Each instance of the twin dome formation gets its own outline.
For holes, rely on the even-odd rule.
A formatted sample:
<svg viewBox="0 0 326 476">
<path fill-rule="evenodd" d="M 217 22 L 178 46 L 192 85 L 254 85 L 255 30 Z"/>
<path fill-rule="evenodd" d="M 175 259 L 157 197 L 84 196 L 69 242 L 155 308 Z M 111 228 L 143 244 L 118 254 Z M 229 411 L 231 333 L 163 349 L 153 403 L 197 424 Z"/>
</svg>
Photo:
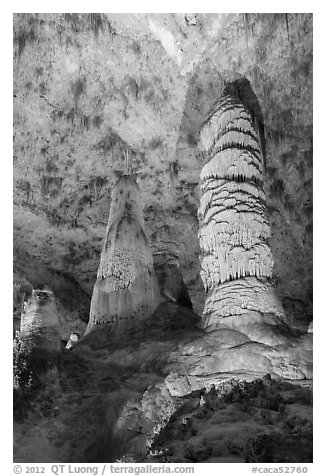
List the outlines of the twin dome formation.
<svg viewBox="0 0 326 476">
<path fill-rule="evenodd" d="M 263 187 L 263 162 L 259 136 L 256 132 L 251 114 L 241 102 L 230 95 L 225 95 L 215 103 L 201 131 L 200 141 L 205 161 L 199 183 L 200 201 L 198 213 L 201 276 L 206 292 L 206 299 L 200 327 L 209 332 L 227 331 L 229 336 L 228 349 L 236 347 L 237 357 L 232 357 L 228 371 L 245 367 L 250 362 L 250 371 L 274 371 L 290 378 L 311 378 L 311 370 L 302 356 L 307 349 L 304 342 L 302 351 L 297 352 L 297 362 L 289 355 L 284 366 L 272 349 L 276 345 L 285 345 L 284 356 L 298 343 L 288 331 L 282 306 L 275 293 L 271 283 L 273 259 L 268 243 L 270 232 Z M 113 188 L 109 219 L 91 304 L 89 320 L 85 335 L 103 327 L 113 334 L 121 334 L 127 329 L 139 327 L 142 322 L 149 318 L 164 299 L 171 300 L 192 309 L 192 304 L 180 272 L 176 239 L 168 226 L 163 226 L 153 235 L 151 245 L 145 231 L 140 192 L 135 175 L 121 175 Z M 243 344 L 242 349 L 238 348 L 239 339 Z"/>
<path fill-rule="evenodd" d="M 231 96 L 224 96 L 214 106 L 201 131 L 201 146 L 207 158 L 200 177 L 199 238 L 201 253 L 201 276 L 207 295 L 201 325 L 208 330 L 224 327 L 241 327 L 241 320 L 267 323 L 273 325 L 282 323 L 284 312 L 269 281 L 272 275 L 273 257 L 267 242 L 270 232 L 266 211 L 263 187 L 263 167 L 259 139 L 254 127 L 250 112 L 241 103 Z M 145 233 L 143 216 L 140 201 L 140 192 L 133 175 L 122 175 L 113 188 L 111 206 L 107 230 L 91 304 L 90 317 L 86 334 L 104 324 L 114 331 L 134 326 L 151 315 L 160 303 L 161 295 L 173 300 L 173 287 L 168 294 L 160 288 L 153 264 L 151 249 Z M 180 274 L 178 263 L 174 263 L 175 270 L 170 277 Z"/>
</svg>

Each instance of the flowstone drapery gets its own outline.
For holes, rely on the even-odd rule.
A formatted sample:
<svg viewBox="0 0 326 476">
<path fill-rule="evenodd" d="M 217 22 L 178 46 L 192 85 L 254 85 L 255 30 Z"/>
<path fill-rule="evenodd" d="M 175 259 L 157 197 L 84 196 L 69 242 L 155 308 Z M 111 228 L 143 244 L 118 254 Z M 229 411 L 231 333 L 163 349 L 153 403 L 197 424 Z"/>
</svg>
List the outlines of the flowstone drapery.
<svg viewBox="0 0 326 476">
<path fill-rule="evenodd" d="M 117 181 L 112 191 L 112 198 L 108 223 L 99 267 L 92 297 L 89 321 L 86 331 L 87 333 L 103 325 L 113 331 L 117 331 L 136 326 L 151 315 L 160 303 L 160 295 L 159 286 L 153 266 L 153 259 L 147 237 L 144 228 L 144 223 L 140 192 L 135 175 L 122 175 Z"/>
<path fill-rule="evenodd" d="M 201 277 L 207 294 L 202 321 L 203 328 L 213 330 L 224 326 L 238 328 L 247 324 L 261 323 L 272 324 L 283 323 L 284 315 L 282 306 L 275 293 L 270 281 L 272 276 L 273 258 L 268 243 L 270 232 L 265 202 L 265 194 L 263 188 L 263 164 L 259 138 L 250 113 L 242 103 L 228 94 L 215 103 L 208 118 L 204 124 L 200 135 L 201 145 L 206 161 L 200 176 L 199 237 L 201 253 Z"/>
</svg>

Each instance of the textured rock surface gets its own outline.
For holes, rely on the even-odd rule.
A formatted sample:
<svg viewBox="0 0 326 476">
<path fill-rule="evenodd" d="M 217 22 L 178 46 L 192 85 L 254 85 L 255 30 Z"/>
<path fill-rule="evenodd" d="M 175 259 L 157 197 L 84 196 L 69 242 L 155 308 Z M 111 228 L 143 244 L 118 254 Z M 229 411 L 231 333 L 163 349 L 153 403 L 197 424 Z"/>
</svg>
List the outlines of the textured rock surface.
<svg viewBox="0 0 326 476">
<path fill-rule="evenodd" d="M 159 286 L 153 266 L 153 259 L 144 226 L 144 222 L 139 188 L 134 175 L 124 175 L 117 180 L 112 192 L 112 199 L 108 223 L 95 285 L 92 297 L 89 322 L 85 333 L 89 332 L 98 325 L 108 325 L 112 331 L 122 331 L 128 327 L 137 327 L 139 321 L 147 319 L 154 311 L 160 303 L 160 295 Z"/>
<path fill-rule="evenodd" d="M 41 290 L 33 290 L 31 297 L 25 305 L 21 320 L 20 331 L 17 331 L 14 339 L 13 370 L 14 396 L 14 417 L 20 419 L 26 417 L 36 399 L 42 399 L 41 395 L 54 396 L 60 388 L 59 372 L 61 360 L 61 341 L 59 332 L 60 322 L 53 293 L 48 288 Z"/>
<path fill-rule="evenodd" d="M 263 168 L 264 152 L 261 139 L 254 125 L 255 117 L 238 98 L 226 95 L 216 102 L 210 112 L 201 132 L 201 144 L 206 162 L 201 173 L 199 219 L 199 240 L 201 251 L 201 275 L 207 295 L 202 318 L 202 326 L 207 331 L 214 332 L 215 345 L 206 354 L 206 359 L 199 363 L 187 357 L 183 361 L 187 369 L 185 376 L 196 375 L 200 389 L 202 377 L 219 372 L 269 372 L 284 378 L 299 379 L 312 377 L 312 353 L 301 340 L 292 336 L 285 324 L 285 314 L 272 286 L 273 257 L 268 242 L 270 232 L 265 201 Z M 227 346 L 221 347 L 218 329 L 226 340 Z M 176 359 L 176 368 L 179 362 L 179 355 Z M 188 355 L 187 349 L 180 352 Z M 239 343 L 240 335 L 244 340 Z"/>
<path fill-rule="evenodd" d="M 72 332 L 84 333 L 101 252 L 117 172 L 123 172 L 125 153 L 137 178 L 143 202 L 146 233 L 153 238 L 152 251 L 160 242 L 155 259 L 161 288 L 167 296 L 151 317 L 134 331 L 126 329 L 123 340 L 99 328 L 80 339 L 71 351 L 62 347 L 63 358 L 59 384 L 54 393 L 50 386 L 38 392 L 29 406 L 24 398 L 15 398 L 15 462 L 104 462 L 132 458 L 147 461 L 156 458 L 146 453 L 150 447 L 165 459 L 196 461 L 302 461 L 310 460 L 310 407 L 300 391 L 302 386 L 311 387 L 312 334 L 306 332 L 312 315 L 312 14 L 15 14 L 14 19 L 14 281 L 15 326 L 19 328 L 20 308 L 33 289 L 49 282 L 57 298 L 61 337 L 66 341 Z M 206 333 L 197 326 L 206 299 L 200 276 L 198 229 L 199 182 L 205 159 L 197 147 L 200 130 L 213 103 L 224 93 L 233 95 L 235 91 L 254 115 L 266 168 L 266 210 L 271 223 L 270 247 L 275 259 L 273 283 L 282 301 L 288 324 L 304 331 L 303 336 L 285 336 L 275 324 L 276 311 L 262 315 L 249 308 L 247 313 L 223 317 L 229 328 Z M 207 394 L 214 384 L 218 398 L 222 395 L 244 403 L 244 408 L 226 408 L 215 409 L 215 395 L 212 399 L 213 412 L 203 417 L 203 426 L 196 426 L 196 418 L 205 415 L 210 404 Z M 271 391 L 277 398 L 265 398 L 263 387 L 247 395 L 240 390 L 268 372 L 272 377 Z M 191 438 L 185 429 L 187 448 L 179 439 L 179 417 L 186 408 L 194 419 Z M 179 447 L 172 455 L 165 454 L 165 441 L 156 440 L 172 417 L 169 431 Z M 184 295 L 181 278 L 188 289 L 195 312 L 176 304 Z M 173 235 L 162 266 L 159 246 L 171 240 L 161 234 L 163 224 Z M 250 289 L 271 285 L 249 275 Z M 264 274 L 272 265 L 265 248 Z M 174 242 L 178 250 L 179 271 L 171 258 L 175 255 Z M 297 425 L 290 416 L 291 412 L 301 416 Z M 274 401 L 281 401 L 286 407 L 284 414 Z M 249 405 L 254 398 L 259 415 Z M 248 84 L 255 96 L 247 95 Z M 260 433 L 250 442 L 256 428 Z M 287 387 L 286 379 L 297 386 Z M 235 439 L 241 448 L 230 445 Z M 290 402 L 283 394 L 289 390 Z"/>
<path fill-rule="evenodd" d="M 166 299 L 192 309 L 192 303 L 180 269 L 179 260 L 179 241 L 174 230 L 167 225 L 163 225 L 151 235 L 151 246 L 153 254 L 154 268 L 159 281 L 162 296 Z"/>
<path fill-rule="evenodd" d="M 79 340 L 73 350 L 63 349 L 63 360 L 61 378 L 61 391 L 53 397 L 45 396 L 35 403 L 34 410 L 38 416 L 31 411 L 26 418 L 15 419 L 15 461 L 36 462 L 106 462 L 121 459 L 125 455 L 135 455 L 141 461 L 147 460 L 149 450 L 155 451 L 153 444 L 178 409 L 195 401 L 193 408 L 197 408 L 200 395 L 205 395 L 213 385 L 217 390 L 217 395 L 223 396 L 236 387 L 239 380 L 249 382 L 262 377 L 270 370 L 273 378 L 279 382 L 280 397 L 275 396 L 275 400 L 283 401 L 282 389 L 290 391 L 293 403 L 300 400 L 300 386 L 311 386 L 311 380 L 305 378 L 302 371 L 297 370 L 304 351 L 295 353 L 280 346 L 276 349 L 266 345 L 262 355 L 262 344 L 257 344 L 255 349 L 245 347 L 249 339 L 239 332 L 224 330 L 207 333 L 197 327 L 199 317 L 187 308 L 169 302 L 162 303 L 146 323 L 134 330 L 127 329 L 123 339 L 111 334 L 109 329 L 104 330 L 96 329 Z M 251 425 L 243 435 L 243 444 L 253 437 Z M 268 425 L 260 430 L 269 434 L 272 429 Z M 284 384 L 286 378 L 299 386 Z M 252 419 L 252 414 L 250 410 L 243 418 Z M 184 455 L 177 452 L 176 459 L 183 460 Z"/>
<path fill-rule="evenodd" d="M 236 462 L 312 462 L 312 419 L 311 392 L 307 389 L 296 388 L 290 384 L 272 381 L 265 377 L 261 380 L 255 380 L 249 383 L 232 379 L 217 387 L 188 399 L 176 412 L 152 446 L 152 453 L 157 456 L 152 461 L 163 462 L 213 462 L 217 463 Z"/>
<path fill-rule="evenodd" d="M 263 164 L 263 153 L 258 133 L 255 128 L 253 115 L 238 98 L 226 95 L 216 102 L 211 110 L 200 134 L 201 145 L 206 162 L 200 175 L 199 240 L 201 251 L 201 276 L 207 294 L 202 321 L 205 329 L 210 330 L 225 326 L 235 327 L 232 323 L 232 317 L 254 312 L 257 323 L 261 314 L 261 324 L 265 323 L 264 314 L 268 314 L 270 323 L 276 323 L 285 318 L 283 309 L 270 282 L 274 262 L 268 242 L 270 231 L 265 202 Z M 238 328 L 241 321 L 236 318 Z M 248 320 L 244 319 L 247 328 Z"/>
<path fill-rule="evenodd" d="M 147 323 L 137 329 L 126 331 L 123 339 L 112 334 L 108 328 L 95 330 L 81 338 L 73 350 L 62 349 L 63 357 L 61 380 L 61 392 L 53 399 L 43 398 L 43 403 L 48 404 L 44 412 L 40 406 L 42 402 L 36 402 L 35 411 L 37 416 L 32 412 L 26 417 L 15 420 L 15 461 L 77 461 L 82 462 L 113 461 L 129 451 L 135 443 L 139 452 L 146 453 L 146 442 L 153 430 L 158 424 L 158 409 L 162 411 L 170 401 L 166 413 L 169 417 L 174 411 L 176 398 L 171 396 L 164 383 L 164 363 L 169 352 L 176 348 L 176 343 L 184 338 L 189 338 L 200 331 L 194 329 L 194 324 L 200 319 L 188 309 L 182 309 L 172 302 L 160 306 Z M 157 400 L 151 397 L 156 383 L 161 384 L 164 392 L 156 391 Z M 18 401 L 18 406 L 24 404 Z"/>
<path fill-rule="evenodd" d="M 59 352 L 61 348 L 61 344 L 59 331 L 60 327 L 60 322 L 54 295 L 49 289 L 44 289 L 42 290 L 33 290 L 31 297 L 27 303 L 21 317 L 20 336 L 25 339 L 29 339 L 36 342 L 38 347 L 48 351 Z"/>
<path fill-rule="evenodd" d="M 72 277 L 69 273 L 56 270 L 51 267 L 47 267 L 39 261 L 32 257 L 31 253 L 22 252 L 22 250 L 15 250 L 14 255 L 14 295 L 13 299 L 14 309 L 14 331 L 19 330 L 21 321 L 21 313 L 24 307 L 24 303 L 28 301 L 32 294 L 33 289 L 42 289 L 46 283 L 51 283 L 51 287 L 56 297 L 56 305 L 60 321 L 60 326 L 59 330 L 61 338 L 68 339 L 71 333 L 77 331 L 82 334 L 84 332 L 89 316 L 90 297 L 85 292 Z"/>
<path fill-rule="evenodd" d="M 197 186 L 203 163 L 197 148 L 198 135 L 207 112 L 229 83 L 240 77 L 248 79 L 261 108 L 266 138 L 266 203 L 272 231 L 270 246 L 274 256 L 274 281 L 290 324 L 306 328 L 312 317 L 312 14 L 197 14 L 195 25 L 186 19 L 184 14 L 93 14 L 23 14 L 14 16 L 14 236 L 15 262 L 15 283 L 41 266 L 56 279 L 55 295 L 67 301 L 60 312 L 65 322 L 65 339 L 78 327 L 78 332 L 83 332 L 81 320 L 87 322 L 91 295 L 95 281 L 107 222 L 111 191 L 115 181 L 114 170 L 123 170 L 125 150 L 129 150 L 133 170 L 138 171 L 146 225 L 149 236 L 165 223 L 171 226 L 178 236 L 180 268 L 196 311 L 201 313 L 204 301 L 203 287 L 200 278 L 197 210 L 199 202 Z M 50 280 L 46 279 L 39 284 L 36 279 L 29 281 L 33 288 Z M 20 288 L 17 303 L 19 308 L 24 290 Z M 68 282 L 75 292 L 66 292 Z"/>
</svg>

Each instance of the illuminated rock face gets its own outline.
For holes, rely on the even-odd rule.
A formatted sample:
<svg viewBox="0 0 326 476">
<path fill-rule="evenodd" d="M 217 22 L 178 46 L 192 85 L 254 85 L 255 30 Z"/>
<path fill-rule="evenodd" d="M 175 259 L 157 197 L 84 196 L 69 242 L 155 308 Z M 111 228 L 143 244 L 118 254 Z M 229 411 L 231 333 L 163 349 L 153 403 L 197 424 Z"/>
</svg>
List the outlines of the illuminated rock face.
<svg viewBox="0 0 326 476">
<path fill-rule="evenodd" d="M 201 276 L 207 295 L 202 321 L 203 326 L 210 331 L 225 326 L 236 328 L 246 323 L 265 322 L 269 324 L 275 324 L 283 321 L 284 312 L 270 282 L 272 275 L 273 257 L 267 241 L 270 235 L 270 229 L 265 206 L 265 194 L 263 190 L 263 165 L 259 138 L 255 130 L 250 112 L 237 100 L 231 96 L 224 96 L 214 106 L 202 129 L 200 138 L 206 161 L 200 176 L 199 238 L 201 253 Z M 241 315 L 245 318 L 241 321 L 235 317 Z"/>
<path fill-rule="evenodd" d="M 160 303 L 160 295 L 159 286 L 153 266 L 153 260 L 145 230 L 139 189 L 134 175 L 124 175 L 119 178 L 112 191 L 112 199 L 108 223 L 99 267 L 92 297 L 89 322 L 86 330 L 86 334 L 102 325 L 114 332 L 137 326 L 139 322 L 148 318 Z"/>
<path fill-rule="evenodd" d="M 152 234 L 151 239 L 151 247 L 153 255 L 154 267 L 160 286 L 162 297 L 168 300 L 192 309 L 192 303 L 179 266 L 178 240 L 175 231 L 168 225 L 163 225 Z"/>
<path fill-rule="evenodd" d="M 24 339 L 30 340 L 39 350 L 43 349 L 50 352 L 60 352 L 61 342 L 59 333 L 60 323 L 53 292 L 47 289 L 42 290 L 33 290 L 31 297 L 27 303 L 24 311 L 21 317 L 20 336 Z"/>
</svg>

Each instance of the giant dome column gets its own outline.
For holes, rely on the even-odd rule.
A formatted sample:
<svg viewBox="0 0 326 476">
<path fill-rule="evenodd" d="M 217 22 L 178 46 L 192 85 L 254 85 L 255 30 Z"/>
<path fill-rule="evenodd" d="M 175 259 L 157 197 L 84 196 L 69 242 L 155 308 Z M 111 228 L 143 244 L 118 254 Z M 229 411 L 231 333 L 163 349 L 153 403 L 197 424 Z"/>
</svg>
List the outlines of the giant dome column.
<svg viewBox="0 0 326 476">
<path fill-rule="evenodd" d="M 270 235 L 270 228 L 265 203 L 263 163 L 259 137 L 255 129 L 252 117 L 248 109 L 236 98 L 226 95 L 216 102 L 203 126 L 200 136 L 201 148 L 204 154 L 205 163 L 200 176 L 199 236 L 201 255 L 201 277 L 207 294 L 202 319 L 202 325 L 207 331 L 224 327 L 239 328 L 249 323 L 284 324 L 284 312 L 271 283 L 273 264 L 273 257 L 268 242 Z"/>
</svg>

